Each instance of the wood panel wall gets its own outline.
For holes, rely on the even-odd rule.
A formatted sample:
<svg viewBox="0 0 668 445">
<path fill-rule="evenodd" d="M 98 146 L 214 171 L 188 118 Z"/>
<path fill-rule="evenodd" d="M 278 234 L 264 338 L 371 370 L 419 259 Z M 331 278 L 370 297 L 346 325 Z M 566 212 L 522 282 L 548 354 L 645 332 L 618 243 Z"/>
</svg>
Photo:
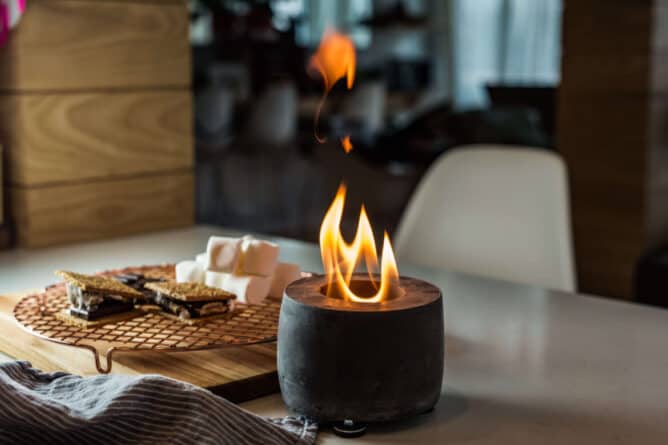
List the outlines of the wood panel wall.
<svg viewBox="0 0 668 445">
<path fill-rule="evenodd" d="M 140 174 L 192 167 L 191 133 L 192 129 L 191 120 L 185 117 L 192 115 L 190 92 L 186 90 L 145 89 L 131 92 L 122 91 L 107 93 L 94 92 L 27 94 L 15 94 L 0 96 L 0 115 L 4 116 L 0 125 L 7 136 L 5 140 L 12 148 L 7 155 L 8 179 L 12 184 L 28 186 L 119 176 L 135 176 Z"/>
<path fill-rule="evenodd" d="M 3 50 L 9 52 L 0 59 L 0 89 L 15 91 L 49 91 L 129 88 L 170 86 L 181 87 L 190 82 L 189 16 L 184 1 L 172 0 L 147 1 L 137 0 L 132 2 L 108 0 L 83 1 L 79 0 L 32 0 L 21 24 L 13 31 L 7 48 Z"/>
<path fill-rule="evenodd" d="M 667 73 L 668 27 L 667 0 L 626 1 L 618 0 L 566 0 L 564 4 L 562 62 L 562 77 L 558 98 L 557 146 L 568 165 L 571 183 L 575 244 L 579 289 L 584 292 L 627 299 L 631 299 L 634 269 L 639 256 L 648 249 L 668 240 L 668 174 L 667 129 L 668 119 Z"/>
<path fill-rule="evenodd" d="M 102 237 L 127 235 L 139 232 L 172 228 L 192 224 L 193 206 L 193 175 L 187 172 L 153 175 L 149 174 L 120 180 L 107 180 L 57 185 L 46 187 L 12 188 L 10 198 L 13 204 L 13 217 L 20 229 L 17 234 L 20 245 L 39 246 L 98 239 Z"/>
<path fill-rule="evenodd" d="M 191 60 L 189 38 L 189 16 L 185 0 L 85 0 L 31 0 L 23 18 L 0 55 L 0 139 L 5 145 L 5 183 L 8 187 L 10 211 L 18 243 L 24 246 L 39 246 L 114 236 L 193 224 L 193 180 L 192 101 L 190 87 Z"/>
</svg>

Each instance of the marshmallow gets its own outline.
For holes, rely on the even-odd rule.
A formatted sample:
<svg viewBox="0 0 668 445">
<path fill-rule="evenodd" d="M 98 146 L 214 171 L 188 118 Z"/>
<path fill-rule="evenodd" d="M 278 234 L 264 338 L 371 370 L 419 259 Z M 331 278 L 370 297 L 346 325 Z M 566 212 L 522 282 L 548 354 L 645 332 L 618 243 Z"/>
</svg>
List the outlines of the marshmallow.
<svg viewBox="0 0 668 445">
<path fill-rule="evenodd" d="M 205 274 L 204 284 L 210 287 L 218 288 L 219 289 L 223 289 L 224 284 L 226 276 L 230 274 L 220 272 L 210 271 L 206 271 Z"/>
<path fill-rule="evenodd" d="M 236 270 L 241 256 L 241 248 L 243 240 L 239 238 L 221 237 L 212 236 L 209 239 L 207 247 L 207 269 L 220 272 L 232 272 Z"/>
<path fill-rule="evenodd" d="M 253 304 L 261 303 L 268 295 L 271 282 L 271 278 L 254 275 L 240 275 L 226 274 L 223 284 L 222 289 L 237 296 L 237 301 L 242 303 Z"/>
<path fill-rule="evenodd" d="M 204 252 L 197 255 L 195 260 L 201 265 L 204 270 L 208 270 L 209 269 L 209 265 L 208 256 L 207 252 Z"/>
<path fill-rule="evenodd" d="M 248 274 L 264 276 L 269 276 L 273 274 L 276 267 L 279 252 L 279 248 L 277 244 L 267 241 L 251 239 L 244 239 L 243 246 L 242 260 L 239 264 L 238 272 L 241 274 Z"/>
<path fill-rule="evenodd" d="M 274 271 L 270 287 L 269 296 L 280 299 L 283 295 L 285 289 L 287 285 L 300 278 L 301 274 L 300 266 L 292 263 L 278 263 Z"/>
<path fill-rule="evenodd" d="M 199 283 L 204 283 L 204 269 L 201 264 L 195 261 L 181 261 L 175 265 L 176 283 L 194 282 Z"/>
</svg>

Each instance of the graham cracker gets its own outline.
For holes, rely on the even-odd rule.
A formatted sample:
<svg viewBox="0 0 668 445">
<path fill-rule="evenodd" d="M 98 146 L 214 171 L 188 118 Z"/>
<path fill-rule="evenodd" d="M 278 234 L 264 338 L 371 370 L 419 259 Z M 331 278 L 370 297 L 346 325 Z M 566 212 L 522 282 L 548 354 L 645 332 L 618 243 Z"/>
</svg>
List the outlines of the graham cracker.
<svg viewBox="0 0 668 445">
<path fill-rule="evenodd" d="M 236 298 L 233 294 L 222 290 L 197 283 L 187 282 L 189 283 L 177 283 L 173 281 L 167 281 L 163 282 L 157 282 L 147 283 L 144 287 L 160 293 L 172 299 L 188 302 L 209 301 L 219 301 L 230 300 Z"/>
<path fill-rule="evenodd" d="M 68 283 L 78 286 L 85 292 L 102 293 L 111 294 L 129 298 L 142 298 L 143 294 L 129 286 L 111 278 L 98 275 L 88 275 L 67 271 L 58 270 L 54 273 L 61 277 Z"/>
<path fill-rule="evenodd" d="M 144 312 L 137 310 L 128 311 L 111 315 L 94 320 L 86 320 L 73 316 L 69 313 L 69 309 L 63 309 L 63 310 L 54 314 L 55 318 L 69 325 L 84 328 L 91 328 L 127 320 L 144 315 Z"/>
</svg>

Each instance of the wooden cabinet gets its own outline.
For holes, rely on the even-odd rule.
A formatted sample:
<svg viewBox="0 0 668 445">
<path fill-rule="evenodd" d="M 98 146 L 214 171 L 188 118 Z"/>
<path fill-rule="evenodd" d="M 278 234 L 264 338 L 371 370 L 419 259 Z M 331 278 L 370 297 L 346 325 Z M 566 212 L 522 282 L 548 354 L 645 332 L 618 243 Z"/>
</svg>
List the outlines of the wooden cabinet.
<svg viewBox="0 0 668 445">
<path fill-rule="evenodd" d="M 39 187 L 12 187 L 10 196 L 14 220 L 17 227 L 18 242 L 22 245 L 38 246 L 127 235 L 139 232 L 185 226 L 193 223 L 193 177 L 190 171 L 180 173 L 148 175 L 135 177 Z"/>
<path fill-rule="evenodd" d="M 142 91 L 105 93 L 93 92 L 49 94 L 23 94 L 0 96 L 0 114 L 3 118 L 0 126 L 6 136 L 5 141 L 11 148 L 7 155 L 9 181 L 16 185 L 30 186 L 122 176 L 135 176 L 141 174 L 192 168 L 193 162 L 191 135 L 191 97 L 189 91 L 142 90 Z"/>
<path fill-rule="evenodd" d="M 33 0 L 0 56 L 0 140 L 5 146 L 5 183 L 8 188 L 10 214 L 18 243 L 24 246 L 39 246 L 120 235 L 193 224 L 193 159 L 192 100 L 190 88 L 191 60 L 189 38 L 189 17 L 185 0 L 148 1 L 100 0 Z"/>
<path fill-rule="evenodd" d="M 115 0 L 32 0 L 27 3 L 28 8 L 20 24 L 12 33 L 0 61 L 0 89 L 14 91 L 49 91 L 136 88 L 181 87 L 190 83 L 189 15 L 184 0 L 137 0 L 133 1 Z"/>
<path fill-rule="evenodd" d="M 5 224 L 4 205 L 5 207 L 4 196 L 4 178 L 3 174 L 4 170 L 3 146 L 0 144 L 0 231 Z M 0 243 L 0 249 L 2 246 Z"/>
<path fill-rule="evenodd" d="M 3 174 L 4 170 L 3 161 L 3 147 L 4 146 L 0 145 L 0 250 L 6 249 L 11 246 L 11 239 L 10 234 L 9 227 L 6 221 L 5 214 L 5 209 L 6 203 L 4 198 L 5 192 L 3 181 Z"/>
<path fill-rule="evenodd" d="M 665 130 L 668 107 L 666 92 L 668 65 L 664 52 L 668 46 L 668 0 L 639 1 L 567 0 L 564 4 L 561 84 L 559 88 L 557 146 L 567 163 L 570 172 L 575 247 L 577 260 L 579 291 L 631 300 L 635 263 L 644 252 L 668 241 L 668 134 Z"/>
</svg>

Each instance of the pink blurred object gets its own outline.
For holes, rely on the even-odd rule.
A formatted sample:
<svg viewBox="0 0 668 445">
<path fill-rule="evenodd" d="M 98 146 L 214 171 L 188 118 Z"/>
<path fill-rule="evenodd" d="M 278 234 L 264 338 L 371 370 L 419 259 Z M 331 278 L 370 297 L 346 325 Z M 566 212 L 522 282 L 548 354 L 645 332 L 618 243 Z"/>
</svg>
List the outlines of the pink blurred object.
<svg viewBox="0 0 668 445">
<path fill-rule="evenodd" d="M 9 36 L 10 29 L 15 27 L 18 23 L 22 14 L 24 13 L 26 6 L 26 0 L 0 0 L 0 47 L 2 47 L 6 42 Z"/>
<path fill-rule="evenodd" d="M 5 43 L 8 37 L 9 31 L 9 9 L 6 3 L 0 3 L 0 47 L 4 46 Z"/>
</svg>

